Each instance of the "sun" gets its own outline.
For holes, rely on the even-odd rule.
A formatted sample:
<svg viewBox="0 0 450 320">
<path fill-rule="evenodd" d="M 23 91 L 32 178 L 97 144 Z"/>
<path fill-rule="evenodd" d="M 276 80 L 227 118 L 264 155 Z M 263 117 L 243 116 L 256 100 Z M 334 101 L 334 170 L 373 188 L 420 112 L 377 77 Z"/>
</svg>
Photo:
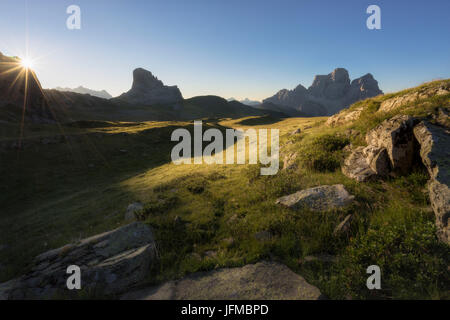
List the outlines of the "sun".
<svg viewBox="0 0 450 320">
<path fill-rule="evenodd" d="M 31 69 L 33 66 L 33 60 L 29 58 L 22 58 L 21 60 L 21 64 L 23 68 L 27 69 Z"/>
</svg>

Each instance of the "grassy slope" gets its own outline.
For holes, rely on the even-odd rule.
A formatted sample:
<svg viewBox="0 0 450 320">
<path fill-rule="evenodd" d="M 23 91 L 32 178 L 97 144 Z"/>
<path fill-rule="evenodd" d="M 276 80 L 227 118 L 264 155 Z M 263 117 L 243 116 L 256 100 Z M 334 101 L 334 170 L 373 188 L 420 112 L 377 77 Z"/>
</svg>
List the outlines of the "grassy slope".
<svg viewBox="0 0 450 320">
<path fill-rule="evenodd" d="M 427 174 L 419 168 L 407 176 L 363 184 L 351 180 L 342 175 L 337 165 L 343 156 L 341 145 L 350 142 L 362 145 L 364 133 L 381 121 L 386 115 L 375 116 L 374 112 L 385 97 L 378 97 L 361 102 L 368 108 L 362 118 L 354 124 L 333 128 L 323 126 L 325 118 L 291 118 L 280 121 L 269 118 L 252 118 L 222 121 L 211 126 L 250 128 L 280 128 L 282 152 L 300 151 L 299 168 L 290 172 L 280 171 L 276 176 L 260 177 L 258 166 L 242 165 L 205 165 L 175 166 L 169 162 L 171 125 L 188 127 L 189 123 L 143 123 L 137 126 L 127 124 L 85 129 L 67 128 L 83 138 L 70 144 L 41 145 L 18 152 L 2 154 L 0 171 L 1 183 L 0 243 L 9 246 L 0 253 L 0 260 L 6 267 L 0 275 L 0 281 L 19 274 L 34 255 L 72 240 L 94 234 L 121 225 L 126 206 L 133 201 L 142 201 L 147 205 L 140 217 L 154 227 L 159 246 L 160 263 L 154 266 L 148 284 L 180 277 L 187 273 L 219 267 L 242 265 L 264 259 L 280 260 L 318 286 L 330 298 L 449 298 L 448 287 L 449 248 L 437 242 L 434 233 L 434 217 L 424 190 Z M 275 205 L 274 200 L 278 197 L 304 188 L 342 182 L 357 200 L 353 206 L 334 212 L 315 213 L 306 211 L 296 212 Z M 365 289 L 366 269 L 369 264 L 379 264 L 383 271 L 383 290 L 374 292 Z M 409 111 L 423 115 L 448 102 L 449 96 L 424 100 Z M 349 213 L 355 214 L 350 233 L 337 238 L 332 235 L 334 227 Z M 335 255 L 340 259 L 335 263 L 304 260 L 306 256 L 324 253 Z M 259 231 L 269 231 L 274 237 L 262 243 L 253 237 Z M 42 133 L 31 130 L 27 133 L 35 136 L 52 134 L 55 128 L 46 128 Z M 290 132 L 299 127 L 303 129 L 301 135 L 291 136 Z"/>
</svg>

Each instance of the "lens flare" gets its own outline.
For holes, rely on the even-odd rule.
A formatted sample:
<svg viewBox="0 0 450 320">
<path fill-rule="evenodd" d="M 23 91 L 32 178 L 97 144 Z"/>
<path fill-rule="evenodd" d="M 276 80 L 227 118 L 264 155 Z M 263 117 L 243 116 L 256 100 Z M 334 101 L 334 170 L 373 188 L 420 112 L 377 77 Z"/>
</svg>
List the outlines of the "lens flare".
<svg viewBox="0 0 450 320">
<path fill-rule="evenodd" d="M 21 64 L 23 68 L 27 69 L 31 69 L 33 66 L 33 60 L 29 58 L 22 58 L 21 60 Z"/>
</svg>

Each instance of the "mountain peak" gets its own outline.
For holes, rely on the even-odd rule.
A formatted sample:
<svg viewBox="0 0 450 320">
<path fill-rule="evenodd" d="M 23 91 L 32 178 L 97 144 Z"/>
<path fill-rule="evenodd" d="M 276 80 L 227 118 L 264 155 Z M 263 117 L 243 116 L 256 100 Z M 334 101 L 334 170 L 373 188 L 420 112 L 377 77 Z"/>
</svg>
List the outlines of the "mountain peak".
<svg viewBox="0 0 450 320">
<path fill-rule="evenodd" d="M 140 90 L 146 90 L 149 88 L 163 87 L 164 85 L 162 81 L 161 81 L 156 77 L 149 71 L 145 69 L 141 68 L 136 68 L 133 72 L 133 83 L 132 88 L 134 88 Z"/>
<path fill-rule="evenodd" d="M 331 115 L 359 100 L 378 95 L 383 93 L 378 87 L 378 83 L 369 72 L 360 78 L 354 79 L 351 83 L 348 71 L 344 68 L 337 68 L 327 75 L 316 75 L 311 86 L 307 89 L 300 84 L 294 90 L 281 90 L 273 96 L 264 100 L 263 102 L 270 102 L 274 104 L 293 108 L 312 116 L 316 116 Z"/>
<path fill-rule="evenodd" d="M 132 104 L 150 105 L 155 104 L 167 104 L 179 102 L 183 99 L 180 91 L 177 86 L 167 86 L 149 71 L 143 68 L 136 68 L 133 72 L 133 82 L 132 87 L 128 92 L 124 93 L 115 99 Z"/>
<path fill-rule="evenodd" d="M 333 72 L 329 74 L 331 76 L 331 80 L 334 82 L 350 82 L 350 79 L 348 71 L 344 68 L 336 68 Z"/>
</svg>

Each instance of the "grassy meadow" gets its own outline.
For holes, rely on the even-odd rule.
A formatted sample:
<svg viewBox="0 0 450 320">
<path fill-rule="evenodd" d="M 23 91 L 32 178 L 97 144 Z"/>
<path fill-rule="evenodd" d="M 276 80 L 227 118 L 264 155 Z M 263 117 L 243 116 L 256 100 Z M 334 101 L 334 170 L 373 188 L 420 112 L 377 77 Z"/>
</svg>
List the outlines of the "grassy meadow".
<svg viewBox="0 0 450 320">
<path fill-rule="evenodd" d="M 426 192 L 427 172 L 419 166 L 407 175 L 365 183 L 356 182 L 341 174 L 340 167 L 348 144 L 364 144 L 365 133 L 390 115 L 374 115 L 386 95 L 365 100 L 351 107 L 365 106 L 366 111 L 358 122 L 333 128 L 324 125 L 326 118 L 296 118 L 250 117 L 238 119 L 204 119 L 203 128 L 276 128 L 280 130 L 280 162 L 288 152 L 298 152 L 297 167 L 291 170 L 280 170 L 275 176 L 260 176 L 259 165 L 173 165 L 170 160 L 170 151 L 175 143 L 169 140 L 174 128 L 184 127 L 192 131 L 193 122 L 120 122 L 86 121 L 74 125 L 26 127 L 24 133 L 24 150 L 0 150 L 0 204 L 0 265 L 0 283 L 21 274 L 35 255 L 70 242 L 123 225 L 126 208 L 131 202 L 140 201 L 145 205 L 137 217 L 153 227 L 158 244 L 159 262 L 153 266 L 147 284 L 156 284 L 194 272 L 242 265 L 268 259 L 282 262 L 314 284 L 330 299 L 390 299 L 395 298 L 450 299 L 449 247 L 437 241 L 433 215 Z M 295 211 L 274 204 L 277 198 L 311 186 L 342 183 L 356 200 L 349 208 L 329 212 Z M 404 111 L 420 116 L 427 116 L 450 99 L 448 95 L 417 102 L 417 106 Z M 382 272 L 382 290 L 369 291 L 366 286 L 366 268 L 373 264 L 380 265 Z M 349 213 L 353 215 L 351 230 L 346 234 L 334 237 L 333 230 Z M 10 143 L 17 135 L 17 126 L 2 126 L 0 143 Z M 42 143 L 42 139 L 56 136 L 59 142 Z M 294 135 L 290 133 L 299 128 L 302 132 Z M 333 259 L 319 259 L 322 255 Z"/>
</svg>

